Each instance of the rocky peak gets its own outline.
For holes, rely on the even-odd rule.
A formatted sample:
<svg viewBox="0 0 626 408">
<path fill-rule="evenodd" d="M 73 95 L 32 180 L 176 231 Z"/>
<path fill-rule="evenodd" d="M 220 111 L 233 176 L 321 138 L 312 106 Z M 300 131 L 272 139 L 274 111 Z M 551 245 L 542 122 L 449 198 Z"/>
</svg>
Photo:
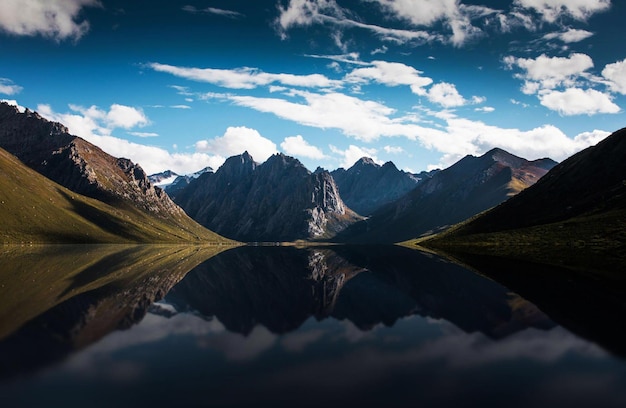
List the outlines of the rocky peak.
<svg viewBox="0 0 626 408">
<path fill-rule="evenodd" d="M 146 174 L 140 166 L 125 158 L 116 158 L 106 153 L 96 146 L 76 136 L 70 134 L 68 128 L 59 123 L 48 121 L 35 112 L 26 110 L 21 114 L 16 107 L 0 102 L 0 146 L 16 156 L 30 167 L 56 182 L 78 193 L 112 204 L 127 204 L 148 212 L 158 214 L 165 219 L 173 215 L 178 216 L 184 213 L 163 192 L 160 188 L 155 188 L 150 182 Z"/>
<path fill-rule="evenodd" d="M 353 165 L 353 167 L 368 166 L 381 167 L 373 161 L 374 160 L 368 157 L 362 157 Z"/>
<path fill-rule="evenodd" d="M 238 179 L 252 173 L 257 167 L 258 165 L 247 151 L 240 155 L 229 157 L 217 171 L 216 173 L 234 179 Z"/>
</svg>

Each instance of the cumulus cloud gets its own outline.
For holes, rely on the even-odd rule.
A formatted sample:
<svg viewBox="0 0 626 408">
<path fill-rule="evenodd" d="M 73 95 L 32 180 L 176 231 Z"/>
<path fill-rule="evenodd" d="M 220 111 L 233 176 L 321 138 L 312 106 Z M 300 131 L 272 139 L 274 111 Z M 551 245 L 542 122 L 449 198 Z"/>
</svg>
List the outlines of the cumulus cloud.
<svg viewBox="0 0 626 408">
<path fill-rule="evenodd" d="M 171 153 L 162 148 L 132 142 L 111 135 L 112 129 L 102 125 L 101 121 L 106 117 L 106 112 L 94 106 L 88 109 L 74 107 L 70 113 L 57 113 L 48 105 L 39 105 L 36 110 L 45 118 L 62 123 L 69 128 L 70 133 L 81 137 L 115 157 L 122 157 L 127 158 L 138 164 L 149 174 L 160 172 L 168 169 L 180 174 L 192 173 L 207 166 L 217 168 L 223 164 L 225 158 L 218 155 L 211 155 L 199 152 L 191 153 Z"/>
<path fill-rule="evenodd" d="M 626 58 L 624 60 L 610 64 L 606 65 L 602 72 L 602 76 L 609 81 L 609 85 L 612 91 L 625 95 L 626 95 Z"/>
<path fill-rule="evenodd" d="M 286 137 L 280 146 L 284 152 L 290 155 L 298 157 L 304 157 L 312 159 L 323 159 L 327 157 L 324 154 L 321 149 L 310 144 L 300 135 L 295 135 L 297 136 Z"/>
<path fill-rule="evenodd" d="M 512 56 L 508 56 L 503 59 L 509 69 L 516 67 L 524 72 L 515 76 L 522 79 L 528 84 L 536 85 L 540 88 L 545 89 L 552 89 L 562 85 L 572 85 L 577 78 L 594 66 L 593 60 L 588 55 L 580 53 L 574 53 L 567 57 L 550 57 L 544 54 L 534 59 L 526 58 L 517 58 Z"/>
<path fill-rule="evenodd" d="M 575 53 L 567 57 L 549 57 L 544 54 L 535 59 L 517 58 L 510 56 L 504 59 L 505 64 L 511 69 L 515 67 L 522 69 L 522 73 L 514 75 L 518 78 L 524 80 L 522 92 L 529 95 L 536 94 L 542 106 L 566 116 L 583 114 L 590 115 L 602 113 L 617 113 L 621 110 L 612 100 L 612 96 L 591 88 L 594 83 L 602 82 L 602 78 L 598 79 L 588 72 L 594 65 L 593 60 L 586 54 Z M 616 85 L 621 79 L 619 72 L 620 68 L 619 63 L 605 70 L 607 75 L 602 74 L 608 81 L 610 88 L 619 89 Z M 617 82 L 611 81 L 607 76 L 616 78 Z M 587 85 L 587 89 L 582 88 Z"/>
<path fill-rule="evenodd" d="M 22 87 L 15 84 L 10 79 L 4 78 L 0 78 L 0 94 L 9 95 L 9 96 L 17 94 L 21 92 L 23 88 Z"/>
<path fill-rule="evenodd" d="M 588 89 L 570 88 L 563 91 L 551 91 L 538 95 L 542 105 L 561 114 L 566 116 L 586 114 L 587 115 L 592 115 L 600 113 L 608 113 L 612 114 L 620 112 L 620 107 L 613 103 L 609 96 L 593 89 Z"/>
<path fill-rule="evenodd" d="M 539 13 L 546 22 L 553 23 L 563 16 L 566 16 L 581 21 L 585 21 L 594 14 L 608 10 L 611 6 L 611 0 L 515 0 L 514 4 L 527 9 L 531 9 Z"/>
<path fill-rule="evenodd" d="M 32 36 L 39 35 L 59 41 L 66 39 L 79 40 L 89 29 L 89 24 L 87 20 L 77 21 L 81 12 L 85 7 L 102 7 L 100 1 L 96 0 L 1 0 L 0 5 L 0 29 L 12 35 L 25 36 Z"/>
<path fill-rule="evenodd" d="M 423 72 L 405 64 L 382 61 L 372 61 L 371 66 L 367 67 L 354 69 L 345 78 L 346 82 L 357 83 L 367 83 L 371 81 L 389 86 L 394 86 L 403 85 L 410 86 L 412 92 L 418 95 L 426 95 L 425 87 L 433 83 L 433 79 L 422 76 Z"/>
<path fill-rule="evenodd" d="M 372 159 L 375 163 L 383 165 L 383 161 L 379 160 L 376 155 L 377 153 L 377 149 L 371 148 L 359 147 L 354 145 L 350 145 L 346 150 L 342 150 L 333 145 L 329 146 L 333 154 L 339 156 L 339 166 L 345 168 L 345 169 L 349 168 L 353 165 L 360 159 L 364 157 L 368 157 Z"/>
<path fill-rule="evenodd" d="M 277 153 L 277 145 L 270 140 L 260 135 L 257 130 L 242 126 L 240 127 L 228 127 L 224 135 L 207 140 L 201 140 L 195 143 L 196 152 L 209 152 L 215 155 L 228 157 L 241 154 L 247 150 L 257 162 L 263 162 L 272 155 Z"/>
<path fill-rule="evenodd" d="M 459 93 L 454 84 L 442 82 L 432 86 L 428 91 L 427 96 L 430 101 L 440 105 L 445 108 L 457 107 L 465 105 L 467 102 Z"/>
<path fill-rule="evenodd" d="M 288 86 L 318 88 L 332 88 L 340 85 L 340 82 L 332 80 L 321 74 L 299 75 L 278 73 L 280 74 L 267 73 L 255 68 L 244 67 L 233 69 L 225 69 L 182 67 L 158 63 L 150 63 L 146 65 L 155 71 L 168 73 L 183 78 L 196 81 L 210 83 L 227 88 L 236 89 L 253 89 L 259 86 L 267 86 L 271 84 L 276 83 Z"/>
<path fill-rule="evenodd" d="M 404 152 L 404 150 L 403 148 L 398 146 L 393 146 L 387 145 L 383 148 L 387 154 L 400 154 Z"/>
</svg>

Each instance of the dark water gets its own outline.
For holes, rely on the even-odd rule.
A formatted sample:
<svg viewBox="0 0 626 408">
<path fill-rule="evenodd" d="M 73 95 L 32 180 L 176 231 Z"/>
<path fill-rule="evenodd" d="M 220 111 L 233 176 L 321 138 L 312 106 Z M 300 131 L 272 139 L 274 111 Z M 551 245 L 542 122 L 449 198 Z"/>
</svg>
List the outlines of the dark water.
<svg viewBox="0 0 626 408">
<path fill-rule="evenodd" d="M 268 406 L 476 406 L 513 407 L 566 406 L 626 407 L 626 327 L 626 299 L 619 291 L 582 278 L 574 282 L 558 269 L 480 259 L 464 260 L 474 267 L 463 267 L 441 258 L 400 247 L 337 247 L 322 248 L 254 247 L 209 250 L 165 248 L 94 248 L 86 255 L 82 249 L 57 248 L 33 254 L 4 253 L 0 281 L 0 399 L 5 407 Z M 521 296 L 494 280 L 520 291 Z"/>
</svg>

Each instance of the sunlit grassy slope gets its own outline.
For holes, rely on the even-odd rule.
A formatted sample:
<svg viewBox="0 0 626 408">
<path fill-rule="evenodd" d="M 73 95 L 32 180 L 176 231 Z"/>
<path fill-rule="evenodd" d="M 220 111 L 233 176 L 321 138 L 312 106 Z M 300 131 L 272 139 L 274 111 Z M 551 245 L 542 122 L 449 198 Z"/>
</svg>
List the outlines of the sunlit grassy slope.
<svg viewBox="0 0 626 408">
<path fill-rule="evenodd" d="M 224 238 L 196 224 L 183 226 L 152 217 L 128 205 L 116 208 L 96 200 L 79 195 L 51 181 L 23 164 L 17 158 L 0 148 L 0 243 L 142 243 L 191 242 L 195 243 L 208 242 L 230 242 Z"/>
</svg>

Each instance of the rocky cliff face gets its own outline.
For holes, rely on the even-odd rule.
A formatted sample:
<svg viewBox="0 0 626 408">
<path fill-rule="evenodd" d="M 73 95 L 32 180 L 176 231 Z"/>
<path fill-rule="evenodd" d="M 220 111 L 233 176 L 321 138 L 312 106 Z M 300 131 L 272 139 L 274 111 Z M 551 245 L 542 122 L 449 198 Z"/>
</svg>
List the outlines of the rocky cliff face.
<svg viewBox="0 0 626 408">
<path fill-rule="evenodd" d="M 106 153 L 96 146 L 78 137 L 71 135 L 66 127 L 58 123 L 48 121 L 36 113 L 28 110 L 21 114 L 16 108 L 5 103 L 0 103 L 0 146 L 19 158 L 22 162 L 45 176 L 77 193 L 91 197 L 116 206 L 131 206 L 164 219 L 175 218 L 179 221 L 188 219 L 180 208 L 159 188 L 152 185 L 141 167 L 127 159 L 114 157 Z"/>
<path fill-rule="evenodd" d="M 347 205 L 359 214 L 367 216 L 384 205 L 396 200 L 415 188 L 420 182 L 431 177 L 430 173 L 425 172 L 417 176 L 400 170 L 390 161 L 381 166 L 375 163 L 371 158 L 363 157 L 347 170 L 340 168 L 331 172 L 339 188 L 342 198 Z"/>
<path fill-rule="evenodd" d="M 261 165 L 257 164 L 246 151 L 243 155 L 230 157 L 216 173 L 208 173 L 191 182 L 188 187 L 176 194 L 175 200 L 189 215 L 201 224 L 225 236 L 244 241 L 286 241 L 300 239 L 312 239 L 332 236 L 360 218 L 344 204 L 333 179 L 327 171 L 311 173 L 296 159 L 280 154 L 274 155 Z"/>
<path fill-rule="evenodd" d="M 467 156 L 452 166 L 435 174 L 432 178 L 426 180 L 405 196 L 373 213 L 370 218 L 352 226 L 335 239 L 340 240 L 362 242 L 400 242 L 462 221 L 499 204 L 536 182 L 558 163 L 548 159 L 529 161 L 499 149 L 494 149 L 479 157 Z"/>
</svg>

